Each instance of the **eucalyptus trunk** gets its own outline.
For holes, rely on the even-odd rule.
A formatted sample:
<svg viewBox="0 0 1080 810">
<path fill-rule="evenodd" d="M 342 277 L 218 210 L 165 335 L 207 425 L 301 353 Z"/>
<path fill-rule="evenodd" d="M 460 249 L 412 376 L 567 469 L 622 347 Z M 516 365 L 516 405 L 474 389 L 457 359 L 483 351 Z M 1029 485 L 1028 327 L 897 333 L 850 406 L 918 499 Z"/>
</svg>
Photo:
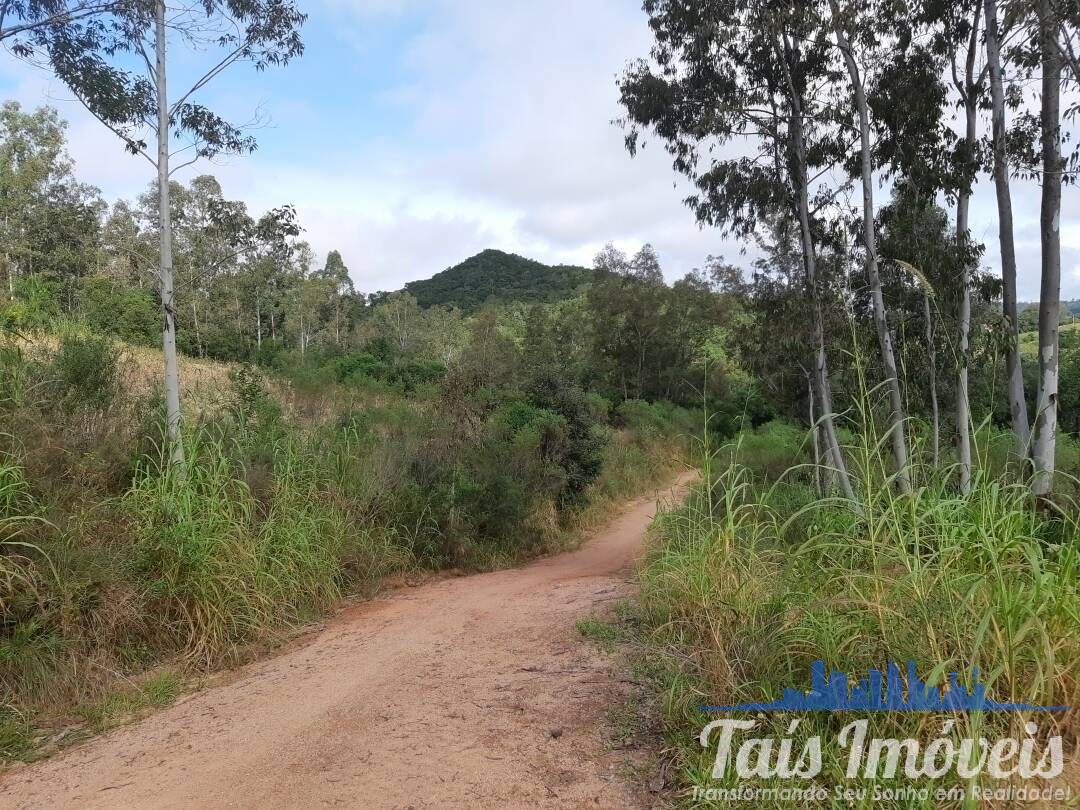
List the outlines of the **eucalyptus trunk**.
<svg viewBox="0 0 1080 810">
<path fill-rule="evenodd" d="M 1055 467 L 1058 394 L 1060 282 L 1060 224 L 1062 165 L 1059 128 L 1060 124 L 1060 87 L 1063 62 L 1059 48 L 1057 19 L 1049 0 L 1039 2 L 1039 27 L 1042 73 L 1041 144 L 1042 150 L 1042 186 L 1040 224 L 1041 248 L 1041 277 L 1039 315 L 1039 378 L 1032 452 L 1033 467 L 1032 492 L 1038 496 L 1046 496 L 1051 492 Z"/>
<path fill-rule="evenodd" d="M 166 433 L 173 464 L 184 464 L 184 451 L 181 436 L 180 392 L 176 340 L 176 320 L 174 290 L 169 175 L 169 110 L 166 86 L 166 41 L 165 8 L 163 0 L 155 2 L 155 67 L 157 116 L 157 163 L 159 195 L 160 257 L 159 261 L 162 316 L 162 339 L 164 362 L 164 383 L 166 406 Z"/>
<path fill-rule="evenodd" d="M 958 328 L 958 360 L 956 404 L 957 451 L 961 494 L 970 493 L 972 472 L 971 419 L 969 377 L 971 306 L 970 273 L 966 259 L 961 265 Z M 976 0 L 965 64 L 964 82 L 961 91 L 963 96 L 965 117 L 964 147 L 967 159 L 973 159 L 976 146 L 979 85 L 975 82 L 976 59 L 979 46 L 978 37 L 981 14 L 979 0 Z M 969 241 L 969 211 L 971 192 L 970 179 L 966 178 L 958 191 L 956 213 L 956 240 L 958 245 L 967 247 Z"/>
<path fill-rule="evenodd" d="M 14 299 L 14 271 L 10 256 L 6 251 L 0 261 L 5 280 L 2 285 L 6 290 L 8 300 L 11 301 Z"/>
<path fill-rule="evenodd" d="M 808 409 L 809 423 L 811 427 L 815 484 L 815 490 L 819 498 L 825 497 L 825 491 L 822 473 L 821 454 L 821 427 L 817 424 L 813 376 L 808 371 L 807 376 Z"/>
<path fill-rule="evenodd" d="M 875 232 L 869 114 L 865 91 L 850 43 L 844 29 L 836 0 L 830 0 L 833 26 L 852 86 L 859 126 L 860 144 L 860 169 L 862 185 L 863 215 L 863 238 L 865 253 L 865 264 L 873 305 L 873 314 L 889 398 L 890 412 L 890 431 L 899 489 L 906 494 L 911 492 L 907 443 L 905 433 L 905 415 L 892 336 L 888 324 L 879 269 Z"/>
<path fill-rule="evenodd" d="M 1016 287 L 1017 273 L 1008 162 L 1006 148 L 1005 103 L 996 0 L 985 0 L 984 5 L 986 28 L 985 37 L 991 93 L 992 115 L 993 168 L 999 220 L 1000 259 L 1003 285 L 1002 298 L 1007 331 L 1006 368 L 1008 402 L 1018 458 L 1026 459 L 1030 451 L 1029 423 L 1026 404 L 1019 344 L 1017 297 Z"/>
<path fill-rule="evenodd" d="M 936 469 L 940 460 L 940 416 L 937 383 L 936 353 L 932 315 L 929 295 L 923 295 L 923 302 L 925 329 L 925 335 L 928 353 L 929 375 L 929 387 L 931 406 L 931 440 L 932 464 Z"/>
<path fill-rule="evenodd" d="M 819 412 L 818 421 L 831 467 L 845 497 L 854 501 L 854 493 L 836 430 L 825 346 L 824 316 L 816 268 L 816 259 L 809 213 L 808 168 L 804 136 L 801 98 L 789 79 L 791 113 L 789 125 L 793 160 L 792 172 L 796 193 L 806 287 L 811 299 L 814 361 L 812 376 L 812 385 L 817 399 Z"/>
</svg>

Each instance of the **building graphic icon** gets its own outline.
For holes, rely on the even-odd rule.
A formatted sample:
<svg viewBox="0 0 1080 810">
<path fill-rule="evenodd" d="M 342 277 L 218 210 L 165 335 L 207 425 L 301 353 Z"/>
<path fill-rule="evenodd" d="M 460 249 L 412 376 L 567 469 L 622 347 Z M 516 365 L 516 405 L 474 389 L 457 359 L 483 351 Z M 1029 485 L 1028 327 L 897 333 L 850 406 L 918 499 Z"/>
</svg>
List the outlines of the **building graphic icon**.
<svg viewBox="0 0 1080 810">
<path fill-rule="evenodd" d="M 988 696 L 986 684 L 980 682 L 978 668 L 972 668 L 972 686 L 969 690 L 961 686 L 956 672 L 949 672 L 947 688 L 942 689 L 926 684 L 917 676 L 915 661 L 909 660 L 906 665 L 906 679 L 896 663 L 890 662 L 884 673 L 877 669 L 870 669 L 864 677 L 850 684 L 846 674 L 838 671 L 827 672 L 824 661 L 819 659 L 811 663 L 810 690 L 805 692 L 786 687 L 779 699 L 765 703 L 743 703 L 731 705 L 712 705 L 698 707 L 703 711 L 759 711 L 774 712 L 797 711 L 884 711 L 917 712 L 1024 711 L 1043 712 L 1068 710 L 1066 706 L 1042 706 L 1024 703 L 999 703 Z"/>
</svg>

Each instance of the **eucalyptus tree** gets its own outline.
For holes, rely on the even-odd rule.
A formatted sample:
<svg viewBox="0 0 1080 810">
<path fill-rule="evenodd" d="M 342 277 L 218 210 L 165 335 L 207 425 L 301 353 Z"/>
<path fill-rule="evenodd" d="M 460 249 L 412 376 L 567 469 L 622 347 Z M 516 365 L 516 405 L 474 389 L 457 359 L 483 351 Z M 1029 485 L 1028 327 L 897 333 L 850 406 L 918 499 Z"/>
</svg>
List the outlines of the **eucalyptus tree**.
<svg viewBox="0 0 1080 810">
<path fill-rule="evenodd" d="M 950 56 L 951 78 L 964 110 L 964 132 L 957 154 L 960 171 L 957 178 L 955 228 L 957 242 L 962 245 L 970 243 L 969 212 L 972 186 L 978 166 L 977 117 L 986 82 L 988 66 L 979 67 L 980 39 L 980 21 L 983 17 L 982 0 L 968 0 L 958 5 L 945 3 L 942 41 Z M 965 494 L 970 491 L 972 466 L 970 385 L 969 370 L 972 309 L 971 280 L 969 266 L 966 262 L 961 266 L 959 312 L 957 328 L 957 384 L 955 409 L 960 490 Z M 957 67 L 961 55 L 962 71 Z"/>
<path fill-rule="evenodd" d="M 331 299 L 329 303 L 331 324 L 334 332 L 334 343 L 340 348 L 343 344 L 343 336 L 347 334 L 352 324 L 351 313 L 357 301 L 356 292 L 347 268 L 338 250 L 331 250 L 327 255 L 324 267 L 316 275 L 329 281 L 331 288 Z"/>
<path fill-rule="evenodd" d="M 883 294 L 875 229 L 874 188 L 874 161 L 866 73 L 857 56 L 854 42 L 864 43 L 871 58 L 879 56 L 884 44 L 881 34 L 883 9 L 879 6 L 871 4 L 853 5 L 842 9 L 837 0 L 829 0 L 832 28 L 849 80 L 859 141 L 858 168 L 862 194 L 862 241 L 864 265 L 873 306 L 873 316 L 889 401 L 890 432 L 899 488 L 904 493 L 910 492 L 909 457 L 905 425 L 906 417 L 894 344 Z"/>
<path fill-rule="evenodd" d="M 716 226 L 732 236 L 747 237 L 778 211 L 798 222 L 805 288 L 812 314 L 812 379 L 827 454 L 845 495 L 854 496 L 836 431 L 827 362 L 821 285 L 817 270 L 817 227 L 811 201 L 815 188 L 811 172 L 836 162 L 836 136 L 821 105 L 821 88 L 833 79 L 828 45 L 820 35 L 822 20 L 814 5 L 770 1 L 689 3 L 672 0 L 646 0 L 644 5 L 655 40 L 650 59 L 633 62 L 620 79 L 621 101 L 627 112 L 626 146 L 632 155 L 643 145 L 646 131 L 657 135 L 673 158 L 673 169 L 689 178 L 696 188 L 685 200 L 701 223 Z"/>
<path fill-rule="evenodd" d="M 939 306 L 933 311 L 930 297 L 918 291 L 927 345 L 933 345 L 934 324 L 946 314 L 956 318 L 949 328 L 956 337 L 946 344 L 955 358 L 955 425 L 960 489 L 965 492 L 970 489 L 971 467 L 969 364 L 972 306 L 972 271 L 980 248 L 969 235 L 969 211 L 972 186 L 982 165 L 976 127 L 987 70 L 980 60 L 982 0 L 967 0 L 958 4 L 922 0 L 895 18 L 894 32 L 886 37 L 886 49 L 876 61 L 874 80 L 867 91 L 876 142 L 874 170 L 895 177 L 893 210 L 899 200 L 912 211 L 932 207 L 940 194 L 955 202 L 955 243 L 946 262 L 940 254 L 934 257 L 937 266 L 928 266 L 916 256 L 926 248 L 916 241 L 891 240 L 888 249 L 881 247 L 882 255 L 902 270 L 897 276 L 909 282 L 931 279 Z M 953 130 L 950 112 L 955 99 L 962 113 L 960 133 Z M 936 377 L 931 377 L 931 414 L 937 414 Z M 944 237 L 931 227 L 931 243 L 938 244 Z M 955 96 L 950 97 L 946 79 L 950 79 Z M 906 364 L 919 363 L 920 358 L 907 357 Z M 936 358 L 931 353 L 927 365 L 936 366 Z M 915 267 L 904 269 L 904 259 Z"/>
<path fill-rule="evenodd" d="M 159 221 L 159 266 L 167 430 L 173 462 L 182 462 L 180 391 L 176 346 L 176 323 L 170 207 L 170 178 L 183 166 L 224 153 L 246 154 L 256 147 L 254 138 L 195 100 L 199 92 L 230 67 L 246 61 L 258 70 L 286 63 L 303 52 L 299 29 L 306 17 L 291 0 L 203 0 L 197 4 L 169 7 L 164 0 L 144 0 L 120 5 L 111 14 L 89 26 L 99 35 L 88 39 L 80 26 L 63 24 L 38 28 L 32 33 L 32 50 L 46 54 L 51 69 L 100 122 L 120 137 L 129 151 L 143 157 L 154 167 L 157 181 Z M 186 43 L 196 59 L 205 59 L 205 70 L 178 94 L 168 94 L 168 50 L 170 31 L 174 39 Z M 187 152 L 185 161 L 175 166 L 171 159 L 179 152 Z M 187 142 L 178 150 L 171 149 L 172 136 Z"/>
<path fill-rule="evenodd" d="M 1041 81 L 1040 137 L 1041 147 L 1041 197 L 1040 220 L 1041 263 L 1038 346 L 1039 383 L 1037 393 L 1032 455 L 1034 467 L 1032 490 L 1036 496 L 1047 496 L 1052 489 L 1057 438 L 1059 371 L 1059 330 L 1061 262 L 1060 219 L 1064 163 L 1061 146 L 1061 90 L 1064 64 L 1061 28 L 1073 21 L 1059 10 L 1059 4 L 1048 0 L 1039 0 L 1036 9 Z"/>
<path fill-rule="evenodd" d="M 110 20 L 119 15 L 125 15 L 135 3 L 130 0 L 6 0 L 0 3 L 0 41 L 8 42 L 15 52 L 25 55 L 31 53 L 38 38 L 44 32 L 55 32 L 59 29 L 66 29 L 66 35 L 81 46 L 97 48 L 109 43 L 113 27 L 109 25 Z"/>
<path fill-rule="evenodd" d="M 14 294 L 14 283 L 19 270 L 29 270 L 32 251 L 30 231 L 35 219 L 42 216 L 49 186 L 70 176 L 71 164 L 66 154 L 64 131 L 66 125 L 52 108 L 42 108 L 33 112 L 24 112 L 17 102 L 7 101 L 0 108 L 0 267 L 4 290 L 9 298 Z"/>
<path fill-rule="evenodd" d="M 1014 238 L 1006 118 L 1006 103 L 1005 78 L 1002 55 L 1002 36 L 996 0 L 984 0 L 985 32 L 985 43 L 991 95 L 992 124 L 993 174 L 997 200 L 1003 312 L 1006 322 L 1006 359 L 1007 395 L 1017 457 L 1026 459 L 1030 451 L 1030 429 L 1025 396 L 1019 341 L 1017 301 L 1017 267 Z"/>
</svg>

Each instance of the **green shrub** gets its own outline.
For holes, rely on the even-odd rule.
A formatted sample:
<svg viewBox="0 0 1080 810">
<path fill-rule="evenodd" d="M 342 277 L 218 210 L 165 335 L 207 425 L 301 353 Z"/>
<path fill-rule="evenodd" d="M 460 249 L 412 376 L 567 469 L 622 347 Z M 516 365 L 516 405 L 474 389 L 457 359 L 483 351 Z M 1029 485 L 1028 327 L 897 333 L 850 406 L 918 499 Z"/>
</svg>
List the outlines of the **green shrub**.
<svg viewBox="0 0 1080 810">
<path fill-rule="evenodd" d="M 90 409 L 101 409 L 110 405 L 117 391 L 119 372 L 119 352 L 108 338 L 68 330 L 60 337 L 58 349 L 52 363 L 51 369 L 54 377 L 56 401 L 67 410 Z"/>
<path fill-rule="evenodd" d="M 384 380 L 388 373 L 390 366 L 384 361 L 367 352 L 350 352 L 335 358 L 333 362 L 333 368 L 335 379 L 341 384 L 357 384 L 372 380 Z"/>
<path fill-rule="evenodd" d="M 14 298 L 0 309 L 0 323 L 8 328 L 23 332 L 39 331 L 55 325 L 61 320 L 63 313 L 60 302 L 60 289 L 57 283 L 45 279 L 38 275 L 32 275 L 15 280 L 13 287 Z"/>
<path fill-rule="evenodd" d="M 598 421 L 583 391 L 565 380 L 559 372 L 542 370 L 530 383 L 528 390 L 531 403 L 562 418 L 562 423 L 557 430 L 552 422 L 548 420 L 547 444 L 542 445 L 541 455 L 565 471 L 566 485 L 557 498 L 562 506 L 580 504 L 588 487 L 599 476 L 603 460 L 603 452 L 608 440 L 608 433 Z M 556 441 L 555 434 L 564 430 L 565 434 Z"/>
<path fill-rule="evenodd" d="M 100 333 L 114 336 L 126 342 L 138 345 L 155 346 L 161 341 L 161 317 L 159 305 L 150 294 L 143 290 L 122 287 L 105 278 L 90 278 L 83 283 L 79 295 L 79 308 L 82 319 L 91 328 Z"/>
</svg>

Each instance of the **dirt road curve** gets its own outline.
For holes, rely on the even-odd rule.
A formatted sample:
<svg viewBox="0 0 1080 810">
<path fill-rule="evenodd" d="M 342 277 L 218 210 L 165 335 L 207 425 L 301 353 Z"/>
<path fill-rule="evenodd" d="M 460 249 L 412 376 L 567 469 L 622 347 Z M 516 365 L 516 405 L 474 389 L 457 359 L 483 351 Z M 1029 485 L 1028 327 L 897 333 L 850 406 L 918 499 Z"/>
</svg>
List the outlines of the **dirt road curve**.
<svg viewBox="0 0 1080 810">
<path fill-rule="evenodd" d="M 605 751 L 604 717 L 614 687 L 609 663 L 576 634 L 575 621 L 627 592 L 626 574 L 657 503 L 654 496 L 636 501 L 578 551 L 535 562 L 521 569 L 446 580 L 404 590 L 345 611 L 306 642 L 271 659 L 252 664 L 227 683 L 199 692 L 143 721 L 116 730 L 66 754 L 8 774 L 0 783 L 0 805 L 6 808 L 224 808 L 301 808 L 331 806 L 367 808 L 621 808 L 642 806 L 622 777 L 622 756 Z"/>
</svg>

